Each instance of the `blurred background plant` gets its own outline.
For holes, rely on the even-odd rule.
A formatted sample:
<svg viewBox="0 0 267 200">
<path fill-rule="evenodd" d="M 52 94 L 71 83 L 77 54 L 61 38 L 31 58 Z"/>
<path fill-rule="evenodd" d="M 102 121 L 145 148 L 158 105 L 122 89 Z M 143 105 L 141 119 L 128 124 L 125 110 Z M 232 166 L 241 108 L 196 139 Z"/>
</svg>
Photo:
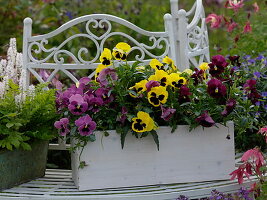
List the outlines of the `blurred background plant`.
<svg viewBox="0 0 267 200">
<path fill-rule="evenodd" d="M 115 15 L 131 22 L 146 30 L 155 31 L 160 31 L 164 29 L 163 17 L 165 13 L 170 12 L 170 5 L 169 0 L 96 0 L 93 1 L 79 0 L 9 0 L 11 1 L 0 0 L 1 5 L 0 10 L 0 21 L 2 28 L 0 31 L 0 55 L 4 55 L 7 49 L 9 38 L 13 37 L 17 38 L 19 51 L 21 51 L 22 43 L 23 19 L 28 16 L 33 19 L 33 34 L 42 34 L 50 32 L 66 22 L 72 19 L 83 15 L 97 13 L 105 13 Z M 267 1 L 263 0 L 259 1 L 253 0 L 244 0 L 244 6 L 236 12 L 232 9 L 228 9 L 229 5 L 225 6 L 227 0 L 203 0 L 203 2 L 207 16 L 213 12 L 222 17 L 222 24 L 226 21 L 240 23 L 232 32 L 227 32 L 227 26 L 221 24 L 220 28 L 212 29 L 209 33 L 210 39 L 211 55 L 219 54 L 238 54 L 243 53 L 255 55 L 265 50 L 267 46 L 267 32 L 266 34 L 267 24 L 266 20 L 267 14 L 266 9 L 267 5 Z M 179 0 L 179 7 L 189 11 L 195 0 Z M 248 19 L 253 31 L 242 34 L 243 28 Z M 60 41 L 69 36 L 66 34 L 61 36 Z M 255 8 L 256 2 L 259 9 Z M 123 26 L 118 29 L 122 31 Z M 114 41 L 115 44 L 120 41 Z M 233 42 L 238 39 L 238 42 Z M 69 44 L 72 46 L 76 44 Z"/>
</svg>

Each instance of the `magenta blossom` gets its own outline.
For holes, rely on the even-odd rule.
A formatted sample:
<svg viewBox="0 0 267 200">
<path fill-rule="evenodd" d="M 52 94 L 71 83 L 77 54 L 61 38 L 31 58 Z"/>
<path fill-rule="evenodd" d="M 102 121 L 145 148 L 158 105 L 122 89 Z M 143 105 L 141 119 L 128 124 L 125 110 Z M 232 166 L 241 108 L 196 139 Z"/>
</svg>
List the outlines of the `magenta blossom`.
<svg viewBox="0 0 267 200">
<path fill-rule="evenodd" d="M 200 69 L 196 68 L 195 67 L 194 72 L 191 76 L 191 77 L 194 81 L 194 85 L 198 85 L 201 81 L 202 83 L 202 81 L 204 77 L 204 71 L 202 70 L 198 70 Z"/>
<path fill-rule="evenodd" d="M 110 89 L 106 88 L 99 88 L 94 92 L 96 93 L 94 93 L 97 97 L 102 98 L 102 99 L 105 105 L 106 104 L 107 104 L 113 101 L 114 100 L 114 96 L 111 94 Z"/>
<path fill-rule="evenodd" d="M 237 23 L 233 22 L 229 23 L 227 25 L 227 30 L 228 32 L 232 32 L 238 25 Z"/>
<path fill-rule="evenodd" d="M 97 97 L 96 97 L 93 95 L 88 95 L 90 96 L 85 96 L 86 100 L 88 104 L 88 110 L 92 111 L 94 113 L 99 112 L 100 108 L 100 106 L 104 105 L 104 103 L 102 99 L 103 98 Z"/>
<path fill-rule="evenodd" d="M 249 21 L 247 21 L 243 29 L 243 33 L 247 33 L 252 32 L 252 28 Z"/>
<path fill-rule="evenodd" d="M 165 107 L 161 105 L 162 114 L 161 117 L 163 119 L 166 121 L 169 121 L 172 116 L 173 116 L 176 111 L 176 109 L 169 108 L 165 108 Z"/>
<path fill-rule="evenodd" d="M 229 0 L 226 2 L 226 6 L 228 9 L 232 9 L 236 12 L 245 5 L 243 4 L 244 0 Z"/>
<path fill-rule="evenodd" d="M 189 88 L 185 85 L 184 85 L 180 87 L 178 101 L 180 104 L 187 102 L 190 102 L 190 98 L 189 96 L 193 93 L 191 93 Z"/>
<path fill-rule="evenodd" d="M 211 23 L 211 28 L 219 28 L 220 25 L 222 20 L 221 21 L 222 17 L 217 15 L 213 13 L 214 14 L 209 14 L 206 19 L 206 21 L 205 19 L 206 23 Z"/>
<path fill-rule="evenodd" d="M 151 88 L 155 87 L 160 86 L 160 83 L 158 81 L 150 80 L 152 81 L 148 81 L 146 84 L 147 91 L 148 93 L 151 89 Z"/>
<path fill-rule="evenodd" d="M 212 127 L 215 123 L 213 119 L 209 116 L 208 111 L 204 111 L 204 113 L 198 117 L 196 119 L 197 122 L 204 127 Z"/>
<path fill-rule="evenodd" d="M 209 68 L 209 73 L 214 77 L 218 77 L 223 73 L 225 69 L 228 65 L 230 63 L 227 63 L 225 58 L 223 58 L 225 57 L 221 55 L 217 55 L 212 57 L 212 61 L 209 65 L 210 69 Z"/>
<path fill-rule="evenodd" d="M 207 83 L 208 85 L 207 91 L 210 96 L 214 98 L 220 98 L 225 96 L 227 91 L 227 88 L 226 87 L 220 80 L 216 79 L 212 79 Z"/>
<path fill-rule="evenodd" d="M 60 135 L 62 136 L 66 136 L 70 131 L 68 128 L 69 122 L 68 118 L 64 118 L 60 119 L 61 120 L 55 122 L 54 125 L 54 127 L 60 130 Z"/>
<path fill-rule="evenodd" d="M 93 132 L 96 128 L 96 124 L 89 115 L 84 115 L 86 116 L 80 117 L 77 121 L 76 119 L 75 124 L 78 128 L 80 135 L 85 136 L 87 136 L 93 134 Z"/>
<path fill-rule="evenodd" d="M 110 83 L 111 83 L 116 80 L 118 79 L 118 77 L 116 73 L 115 69 L 110 68 L 106 68 L 102 70 L 101 71 L 98 76 L 97 79 L 97 80 L 101 85 L 106 86 Z"/>
<path fill-rule="evenodd" d="M 225 109 L 223 109 L 225 110 L 221 112 L 221 115 L 225 117 L 226 116 L 230 114 L 232 112 L 236 105 L 236 101 L 234 99 L 231 99 L 227 100 Z"/>
<path fill-rule="evenodd" d="M 68 108 L 73 115 L 80 115 L 85 112 L 88 108 L 88 106 L 87 102 L 85 102 L 84 98 L 79 94 L 74 94 L 76 95 L 72 95 L 69 99 L 70 105 L 69 103 Z"/>
</svg>

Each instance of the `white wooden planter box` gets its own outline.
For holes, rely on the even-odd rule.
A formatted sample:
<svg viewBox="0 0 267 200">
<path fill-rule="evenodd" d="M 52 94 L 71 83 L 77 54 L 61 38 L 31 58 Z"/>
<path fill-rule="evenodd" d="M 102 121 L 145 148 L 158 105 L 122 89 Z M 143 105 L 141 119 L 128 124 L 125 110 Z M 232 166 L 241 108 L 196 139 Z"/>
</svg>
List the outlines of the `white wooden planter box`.
<svg viewBox="0 0 267 200">
<path fill-rule="evenodd" d="M 235 166 L 234 145 L 234 126 L 232 122 L 228 122 L 227 127 L 218 124 L 218 127 L 206 128 L 199 127 L 189 133 L 188 126 L 180 125 L 174 133 L 171 132 L 169 127 L 160 127 L 157 131 L 159 136 L 160 146 L 160 150 L 158 151 L 151 135 L 145 138 L 137 139 L 129 133 L 126 138 L 124 149 L 121 149 L 120 140 L 120 136 L 114 131 L 109 131 L 110 135 L 104 138 L 102 132 L 96 132 L 96 142 L 87 144 L 81 156 L 81 161 L 85 161 L 87 166 L 82 169 L 78 169 L 79 163 L 79 152 L 72 153 L 72 165 L 73 179 L 79 190 L 136 186 L 193 182 L 229 179 L 229 173 L 234 170 Z M 229 133 L 231 139 L 226 139 Z"/>
</svg>

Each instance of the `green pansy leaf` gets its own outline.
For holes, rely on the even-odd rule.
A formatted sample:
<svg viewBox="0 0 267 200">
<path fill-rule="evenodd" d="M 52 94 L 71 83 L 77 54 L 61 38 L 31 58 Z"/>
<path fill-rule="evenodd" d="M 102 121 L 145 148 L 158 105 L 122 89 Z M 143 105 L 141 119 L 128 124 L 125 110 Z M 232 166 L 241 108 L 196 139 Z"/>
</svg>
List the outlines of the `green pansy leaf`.
<svg viewBox="0 0 267 200">
<path fill-rule="evenodd" d="M 154 130 L 153 130 L 149 133 L 151 133 L 155 142 L 157 146 L 158 152 L 159 150 L 159 141 L 157 132 Z"/>
</svg>

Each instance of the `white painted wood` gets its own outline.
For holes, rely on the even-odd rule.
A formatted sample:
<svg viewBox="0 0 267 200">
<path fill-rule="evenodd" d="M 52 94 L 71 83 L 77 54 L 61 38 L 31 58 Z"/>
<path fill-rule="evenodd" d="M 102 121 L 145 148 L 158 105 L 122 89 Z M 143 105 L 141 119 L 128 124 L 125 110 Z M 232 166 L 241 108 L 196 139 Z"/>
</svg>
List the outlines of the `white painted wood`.
<svg viewBox="0 0 267 200">
<path fill-rule="evenodd" d="M 131 135 L 127 135 L 123 151 L 120 145 L 120 136 L 114 131 L 109 131 L 110 135 L 105 138 L 101 132 L 96 132 L 97 141 L 87 144 L 81 156 L 81 161 L 85 161 L 87 165 L 84 169 L 78 169 L 79 161 L 78 159 L 79 155 L 78 151 L 72 155 L 72 165 L 73 179 L 79 190 L 123 187 L 162 184 L 180 183 L 197 182 L 215 180 L 229 179 L 229 173 L 235 169 L 233 124 L 229 122 L 226 127 L 218 125 L 219 129 L 215 127 L 202 129 L 201 126 L 189 133 L 188 126 L 179 126 L 175 132 L 171 133 L 169 127 L 160 127 L 157 131 L 159 136 L 160 148 L 158 152 L 152 137 L 150 135 L 146 138 L 138 139 Z M 230 133 L 230 140 L 225 138 Z"/>
</svg>

